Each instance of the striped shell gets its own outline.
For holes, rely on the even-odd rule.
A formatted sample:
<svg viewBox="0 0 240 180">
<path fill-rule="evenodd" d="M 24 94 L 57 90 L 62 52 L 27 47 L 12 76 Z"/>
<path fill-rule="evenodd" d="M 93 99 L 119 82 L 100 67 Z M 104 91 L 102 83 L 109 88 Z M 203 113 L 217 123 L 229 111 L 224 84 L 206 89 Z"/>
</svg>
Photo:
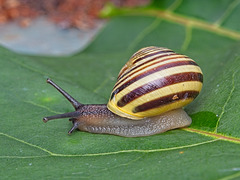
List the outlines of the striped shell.
<svg viewBox="0 0 240 180">
<path fill-rule="evenodd" d="M 184 55 L 178 54 L 171 50 L 166 48 L 150 46 L 152 47 L 143 48 L 136 52 L 124 66 L 119 73 L 117 82 L 114 87 L 108 104 L 108 109 L 119 116 L 126 117 L 132 119 L 141 119 L 145 117 L 155 116 L 171 110 L 183 107 L 195 99 L 201 90 L 203 79 L 203 75 L 199 66 L 190 58 Z"/>
</svg>

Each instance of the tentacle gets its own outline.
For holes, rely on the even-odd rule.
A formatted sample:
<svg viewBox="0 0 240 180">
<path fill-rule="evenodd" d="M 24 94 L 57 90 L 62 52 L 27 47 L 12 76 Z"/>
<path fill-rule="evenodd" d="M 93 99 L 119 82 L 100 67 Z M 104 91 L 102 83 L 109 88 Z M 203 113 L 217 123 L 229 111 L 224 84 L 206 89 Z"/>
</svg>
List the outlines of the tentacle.
<svg viewBox="0 0 240 180">
<path fill-rule="evenodd" d="M 72 104 L 75 109 L 75 110 L 79 109 L 80 106 L 83 106 L 83 104 L 82 104 L 75 99 L 65 91 L 61 88 L 55 83 L 50 79 L 48 77 L 47 82 L 48 83 L 50 84 L 59 91 L 68 101 Z"/>
<path fill-rule="evenodd" d="M 79 124 L 79 122 L 75 121 L 73 121 L 73 126 L 72 127 L 68 132 L 68 134 L 71 134 L 74 130 L 78 128 Z"/>
<path fill-rule="evenodd" d="M 82 114 L 78 111 L 73 111 L 75 112 L 70 112 L 62 114 L 53 115 L 53 116 L 44 117 L 43 120 L 45 123 L 50 120 L 64 118 L 71 118 L 80 116 Z"/>
</svg>

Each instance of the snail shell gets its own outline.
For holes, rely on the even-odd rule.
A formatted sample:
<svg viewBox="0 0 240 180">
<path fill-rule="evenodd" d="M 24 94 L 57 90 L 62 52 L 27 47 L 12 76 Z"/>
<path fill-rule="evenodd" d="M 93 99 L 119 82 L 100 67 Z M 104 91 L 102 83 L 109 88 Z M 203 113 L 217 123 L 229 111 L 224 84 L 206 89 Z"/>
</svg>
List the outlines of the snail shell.
<svg viewBox="0 0 240 180">
<path fill-rule="evenodd" d="M 65 118 L 70 118 L 74 126 L 69 130 L 69 135 L 73 130 L 77 129 L 94 133 L 105 133 L 128 137 L 147 136 L 160 133 L 177 128 L 185 127 L 191 124 L 192 120 L 182 108 L 196 98 L 202 88 L 203 76 L 200 67 L 191 59 L 184 55 L 178 54 L 169 49 L 165 48 L 151 46 L 141 49 L 134 54 L 121 70 L 116 83 L 111 94 L 108 104 L 96 105 L 86 105 L 82 104 L 76 100 L 56 84 L 49 79 L 47 81 L 61 93 L 72 104 L 76 111 L 42 118 L 44 122 L 54 119 Z"/>
<path fill-rule="evenodd" d="M 142 48 L 134 54 L 121 70 L 116 83 L 111 94 L 108 104 L 108 109 L 120 116 L 132 119 L 141 119 L 145 117 L 149 117 L 158 115 L 171 110 L 183 107 L 188 104 L 196 98 L 202 88 L 203 76 L 200 67 L 190 58 L 184 55 L 178 54 L 169 49 L 165 48 L 151 46 L 151 47 Z"/>
</svg>

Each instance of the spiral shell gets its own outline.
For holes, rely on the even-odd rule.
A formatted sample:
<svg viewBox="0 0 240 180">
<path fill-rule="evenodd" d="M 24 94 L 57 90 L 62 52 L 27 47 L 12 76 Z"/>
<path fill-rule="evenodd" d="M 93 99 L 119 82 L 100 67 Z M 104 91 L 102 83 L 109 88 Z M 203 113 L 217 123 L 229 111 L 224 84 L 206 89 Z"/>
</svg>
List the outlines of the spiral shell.
<svg viewBox="0 0 240 180">
<path fill-rule="evenodd" d="M 111 94 L 108 104 L 108 109 L 114 113 L 120 116 L 132 119 L 141 119 L 145 117 L 155 116 L 171 110 L 183 107 L 195 99 L 201 90 L 203 81 L 203 75 L 200 68 L 195 61 L 184 55 L 178 54 L 171 50 L 166 48 L 150 46 L 150 47 L 142 48 L 134 54 L 121 70 L 116 83 Z"/>
</svg>

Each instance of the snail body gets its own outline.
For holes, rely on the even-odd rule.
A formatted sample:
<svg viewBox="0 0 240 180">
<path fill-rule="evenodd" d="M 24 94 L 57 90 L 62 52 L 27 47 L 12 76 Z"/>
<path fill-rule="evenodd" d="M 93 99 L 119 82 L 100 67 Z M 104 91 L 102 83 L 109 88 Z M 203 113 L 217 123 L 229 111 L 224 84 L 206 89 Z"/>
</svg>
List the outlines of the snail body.
<svg viewBox="0 0 240 180">
<path fill-rule="evenodd" d="M 83 105 L 77 101 L 52 81 L 49 78 L 47 81 L 66 97 L 72 104 L 77 111 L 43 118 L 44 122 L 52 119 L 65 118 L 70 118 L 74 126 L 70 129 L 69 134 L 73 132 L 73 130 L 77 129 L 94 133 L 105 133 L 128 137 L 146 136 L 161 133 L 173 129 L 189 126 L 192 120 L 182 108 L 195 99 L 201 90 L 202 86 L 203 78 L 202 72 L 200 68 L 193 60 L 186 56 L 178 54 L 169 49 L 151 46 L 143 48 L 136 52 L 124 66 L 119 73 L 117 81 L 114 87 L 107 105 Z"/>
</svg>

